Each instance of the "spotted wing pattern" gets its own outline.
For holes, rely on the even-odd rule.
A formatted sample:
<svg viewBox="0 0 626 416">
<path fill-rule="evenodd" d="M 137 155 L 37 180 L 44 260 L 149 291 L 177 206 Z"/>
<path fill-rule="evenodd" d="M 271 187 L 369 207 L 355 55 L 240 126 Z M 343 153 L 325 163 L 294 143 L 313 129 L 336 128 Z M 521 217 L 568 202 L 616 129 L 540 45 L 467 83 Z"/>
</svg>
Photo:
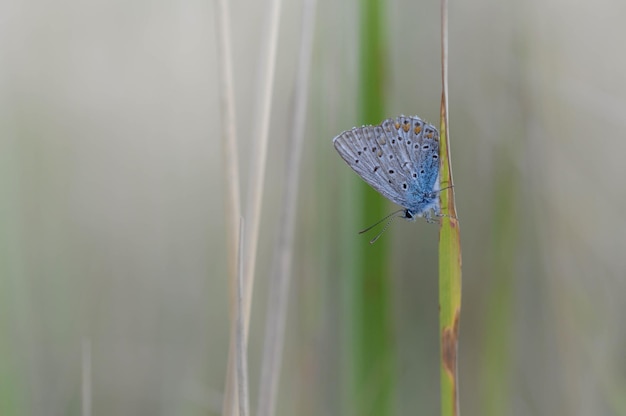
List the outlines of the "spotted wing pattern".
<svg viewBox="0 0 626 416">
<path fill-rule="evenodd" d="M 432 208 L 438 213 L 439 134 L 435 127 L 415 116 L 409 117 L 401 116 L 394 119 L 386 119 L 378 126 L 365 126 L 345 131 L 333 139 L 334 146 L 346 163 L 370 185 L 389 200 L 409 210 L 412 215 L 421 215 Z"/>
</svg>

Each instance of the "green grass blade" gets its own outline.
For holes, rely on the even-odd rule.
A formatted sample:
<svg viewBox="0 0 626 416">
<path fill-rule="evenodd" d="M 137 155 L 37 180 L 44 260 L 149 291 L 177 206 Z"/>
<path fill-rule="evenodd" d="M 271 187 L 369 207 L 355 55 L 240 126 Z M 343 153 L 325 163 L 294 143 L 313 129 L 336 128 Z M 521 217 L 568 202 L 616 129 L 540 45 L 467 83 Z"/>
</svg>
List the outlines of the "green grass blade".
<svg viewBox="0 0 626 416">
<path fill-rule="evenodd" d="M 349 414 L 385 416 L 393 413 L 395 353 L 390 335 L 394 332 L 391 325 L 392 317 L 390 280 L 387 275 L 389 268 L 389 236 L 379 239 L 373 247 L 367 243 L 369 237 L 364 235 L 362 240 L 355 242 L 358 246 L 354 260 L 358 264 L 355 277 L 350 281 L 354 284 L 347 290 L 352 292 L 348 325 L 352 331 L 353 336 L 350 343 L 351 369 L 350 383 Z M 360 27 L 360 118 L 361 124 L 378 124 L 385 118 L 385 98 L 384 89 L 386 44 L 384 22 L 384 8 L 385 4 L 383 0 L 363 0 L 361 4 Z M 384 216 L 388 210 L 388 202 L 363 182 L 360 191 L 362 197 L 358 209 L 363 209 L 364 226 L 372 223 Z"/>
<path fill-rule="evenodd" d="M 486 318 L 484 327 L 481 384 L 483 385 L 481 411 L 486 416 L 493 416 L 505 414 L 511 401 L 512 339 L 512 331 L 514 292 L 514 275 L 518 235 L 517 210 L 519 203 L 516 197 L 520 193 L 518 171 L 512 159 L 513 150 L 500 148 L 496 152 L 494 183 L 494 199 L 492 205 L 494 207 L 491 250 L 492 256 L 492 267 L 491 280 L 488 284 L 489 290 L 486 300 Z"/>
<path fill-rule="evenodd" d="M 441 364 L 441 416 L 455 416 L 459 414 L 458 393 L 457 360 L 459 325 L 461 306 L 461 252 L 459 223 L 457 217 L 454 195 L 454 188 L 451 187 L 440 193 L 440 199 L 443 216 L 441 220 L 439 248 L 439 298 L 440 320 Z M 440 126 L 440 151 L 441 159 L 440 180 L 443 187 L 453 185 L 450 155 L 448 119 L 447 48 L 447 0 L 442 0 L 442 97 L 440 113 L 441 117 Z"/>
<path fill-rule="evenodd" d="M 439 248 L 439 296 L 440 318 L 441 356 L 441 399 L 443 416 L 458 415 L 457 355 L 459 324 L 461 305 L 461 252 L 459 224 L 454 207 L 454 192 L 452 188 L 441 193 L 442 212 L 445 216 L 441 220 Z M 442 121 L 441 132 L 441 150 L 443 171 L 451 172 L 444 167 L 449 166 L 449 160 L 446 156 L 447 140 L 447 132 Z M 442 183 L 451 182 L 451 175 L 446 175 L 442 173 Z"/>
</svg>

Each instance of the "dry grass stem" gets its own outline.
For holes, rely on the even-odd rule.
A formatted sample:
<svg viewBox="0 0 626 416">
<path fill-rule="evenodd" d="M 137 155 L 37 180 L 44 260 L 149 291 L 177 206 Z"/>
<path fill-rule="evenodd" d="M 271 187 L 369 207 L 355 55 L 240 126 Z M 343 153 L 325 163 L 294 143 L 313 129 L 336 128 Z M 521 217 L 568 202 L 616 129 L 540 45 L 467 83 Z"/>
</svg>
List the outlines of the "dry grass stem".
<svg viewBox="0 0 626 416">
<path fill-rule="evenodd" d="M 258 416 L 270 416 L 275 414 L 276 403 L 282 360 L 289 292 L 292 270 L 298 192 L 308 97 L 308 89 L 314 37 L 316 0 L 305 0 L 303 8 L 301 42 L 294 95 L 294 112 L 292 122 L 287 162 L 285 172 L 286 183 L 282 197 L 280 231 L 275 247 L 269 293 L 269 297 L 259 394 Z"/>
<path fill-rule="evenodd" d="M 244 340 L 247 345 L 250 312 L 254 283 L 254 275 L 259 234 L 264 183 L 272 97 L 275 71 L 275 66 L 281 5 L 281 0 L 271 0 L 264 43 L 262 49 L 263 62 L 260 66 L 261 71 L 258 100 L 256 108 L 256 122 L 253 131 L 257 134 L 253 139 L 250 166 L 250 178 L 248 185 L 245 216 L 248 226 L 247 238 L 245 243 L 244 278 Z"/>
<path fill-rule="evenodd" d="M 245 341 L 244 328 L 244 321 L 243 298 L 244 298 L 243 263 L 244 222 L 242 217 L 240 221 L 239 249 L 238 258 L 239 256 L 237 278 L 237 326 L 236 336 L 237 354 L 237 369 L 239 416 L 249 416 L 248 376 L 247 363 L 247 346 Z"/>
<path fill-rule="evenodd" d="M 236 299 L 235 293 L 237 274 L 237 254 L 239 243 L 238 221 L 241 215 L 239 170 L 238 166 L 234 88 L 232 65 L 229 4 L 227 0 L 216 0 L 216 24 L 217 52 L 219 65 L 220 83 L 219 81 L 223 157 L 225 177 L 225 188 L 226 194 L 225 205 L 229 282 L 230 316 L 231 326 L 234 327 Z M 232 415 L 237 393 L 234 388 L 236 381 L 234 370 L 234 356 L 232 335 L 234 331 L 231 327 L 231 338 L 223 404 L 223 415 Z"/>
</svg>

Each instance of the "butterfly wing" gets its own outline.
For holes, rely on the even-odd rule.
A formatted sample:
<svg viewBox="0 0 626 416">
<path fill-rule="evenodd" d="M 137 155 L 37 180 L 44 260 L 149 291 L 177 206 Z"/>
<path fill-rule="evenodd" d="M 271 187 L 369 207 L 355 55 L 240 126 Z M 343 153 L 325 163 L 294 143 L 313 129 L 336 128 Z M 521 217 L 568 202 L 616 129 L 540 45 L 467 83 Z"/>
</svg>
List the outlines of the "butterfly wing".
<svg viewBox="0 0 626 416">
<path fill-rule="evenodd" d="M 437 131 L 434 127 L 424 122 L 418 117 L 409 117 L 401 116 L 394 119 L 387 119 L 377 126 L 365 126 L 344 132 L 333 139 L 334 145 L 340 155 L 353 170 L 358 174 L 370 185 L 389 200 L 408 209 L 417 214 L 423 211 L 419 203 L 420 195 L 430 191 L 425 188 L 432 185 L 432 164 L 427 164 L 427 158 L 422 156 L 425 132 Z M 436 148 L 430 137 L 427 149 L 429 153 L 438 152 L 438 140 Z M 420 175 L 421 170 L 431 169 L 428 176 L 429 180 L 423 180 Z"/>
<path fill-rule="evenodd" d="M 410 154 L 413 162 L 414 170 L 411 174 L 417 181 L 413 194 L 418 196 L 412 200 L 413 205 L 407 208 L 414 214 L 420 216 L 425 213 L 428 220 L 430 216 L 429 210 L 433 209 L 437 215 L 440 211 L 438 190 L 439 192 L 439 137 L 437 129 L 428 123 L 424 123 L 420 125 L 414 119 L 411 133 L 414 138 L 410 139 L 411 143 L 410 147 L 412 148 Z"/>
<path fill-rule="evenodd" d="M 417 163 L 418 171 L 418 184 L 420 189 L 427 193 L 431 193 L 439 190 L 439 132 L 432 126 L 428 124 L 424 126 L 423 135 L 421 142 L 421 150 L 418 155 Z"/>
</svg>

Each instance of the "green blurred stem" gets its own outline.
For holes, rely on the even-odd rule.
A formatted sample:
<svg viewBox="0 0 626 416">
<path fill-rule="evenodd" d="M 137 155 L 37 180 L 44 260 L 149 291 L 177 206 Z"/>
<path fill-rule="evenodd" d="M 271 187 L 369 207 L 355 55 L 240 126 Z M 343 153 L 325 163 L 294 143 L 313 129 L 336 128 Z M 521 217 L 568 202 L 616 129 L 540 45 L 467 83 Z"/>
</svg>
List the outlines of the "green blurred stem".
<svg viewBox="0 0 626 416">
<path fill-rule="evenodd" d="M 353 240 L 358 247 L 354 260 L 358 265 L 354 276 L 350 280 L 353 284 L 348 290 L 352 292 L 348 325 L 352 331 L 349 353 L 351 361 L 350 394 L 347 414 L 386 416 L 394 413 L 395 352 L 392 341 L 390 283 L 388 276 L 389 264 L 389 236 L 378 240 L 375 245 L 369 245 L 367 237 Z M 384 103 L 385 54 L 386 48 L 384 21 L 384 2 L 380 0 L 363 0 L 361 4 L 360 23 L 360 88 L 361 96 L 360 123 L 365 124 L 378 124 L 385 118 Z M 386 201 L 366 184 L 361 182 L 362 200 L 357 209 L 364 209 L 364 226 L 382 218 L 388 209 Z"/>
</svg>

